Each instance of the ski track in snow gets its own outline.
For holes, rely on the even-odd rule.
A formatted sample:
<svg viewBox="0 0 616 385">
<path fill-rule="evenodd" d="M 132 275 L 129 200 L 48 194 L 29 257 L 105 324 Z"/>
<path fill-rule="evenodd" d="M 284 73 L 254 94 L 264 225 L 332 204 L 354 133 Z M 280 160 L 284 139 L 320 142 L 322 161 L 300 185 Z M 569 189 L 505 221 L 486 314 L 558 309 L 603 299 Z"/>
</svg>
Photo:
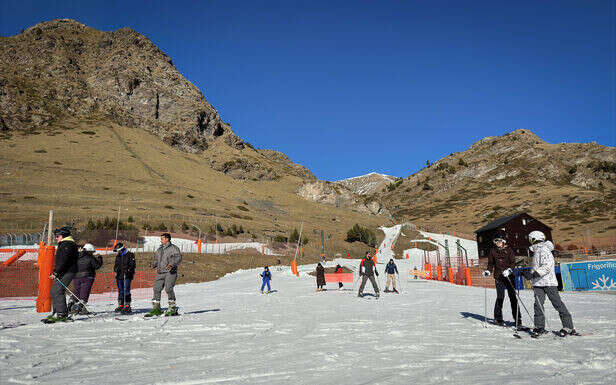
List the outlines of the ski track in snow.
<svg viewBox="0 0 616 385">
<path fill-rule="evenodd" d="M 71 323 L 47 325 L 38 322 L 44 315 L 24 306 L 32 302 L 0 301 L 0 324 L 14 327 L 0 330 L 0 384 L 56 384 L 79 383 L 106 384 L 407 384 L 507 384 L 616 384 L 616 296 L 596 293 L 561 293 L 572 314 L 576 328 L 583 332 L 593 332 L 593 336 L 560 338 L 548 336 L 536 340 L 521 332 L 522 340 L 514 339 L 512 329 L 483 324 L 484 289 L 429 281 L 401 281 L 402 294 L 382 294 L 380 299 L 355 297 L 359 283 L 345 285 L 345 291 L 335 290 L 337 284 L 329 284 L 327 292 L 315 293 L 315 278 L 306 274 L 314 269 L 314 265 L 300 266 L 300 278 L 292 276 L 288 268 L 272 270 L 272 295 L 260 295 L 259 269 L 235 272 L 213 282 L 180 285 L 176 289 L 181 316 L 145 320 L 142 313 L 119 317 L 127 320 L 120 323 L 111 312 Z M 561 327 L 558 315 L 546 300 L 548 327 L 557 331 Z M 521 298 L 532 313 L 533 292 L 521 291 Z M 91 307 L 94 311 L 109 312 L 110 303 L 94 302 Z M 150 309 L 149 301 L 140 300 L 133 303 L 135 311 Z M 490 318 L 496 292 L 488 289 L 488 315 Z M 327 265 L 341 263 L 350 267 L 359 264 L 359 260 L 337 260 Z M 407 276 L 408 265 L 399 259 L 398 265 L 402 277 Z M 503 307 L 506 319 L 512 320 L 507 298 Z M 522 309 L 524 324 L 530 325 L 529 317 Z M 380 288 L 386 279 L 382 273 L 378 279 Z M 365 293 L 373 292 L 368 282 Z"/>
</svg>

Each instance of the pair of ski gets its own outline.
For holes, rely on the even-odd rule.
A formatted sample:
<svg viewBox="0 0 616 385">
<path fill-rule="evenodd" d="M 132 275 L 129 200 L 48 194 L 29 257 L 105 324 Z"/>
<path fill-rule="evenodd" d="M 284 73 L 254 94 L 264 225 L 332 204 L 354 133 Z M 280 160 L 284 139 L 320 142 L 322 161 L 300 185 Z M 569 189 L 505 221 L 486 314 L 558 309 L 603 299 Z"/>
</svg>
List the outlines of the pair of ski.
<svg viewBox="0 0 616 385">
<path fill-rule="evenodd" d="M 495 326 L 499 326 L 505 328 L 512 328 L 514 331 L 513 337 L 518 339 L 522 338 L 518 332 L 523 332 L 528 334 L 531 338 L 538 339 L 544 336 L 551 334 L 555 337 L 563 338 L 567 336 L 575 336 L 579 337 L 592 335 L 592 333 L 586 333 L 566 334 L 562 334 L 558 331 L 545 331 L 542 333 L 538 333 L 534 331 L 530 327 L 522 326 L 517 327 L 505 324 L 501 324 L 497 323 L 493 320 L 489 320 L 488 324 Z"/>
</svg>

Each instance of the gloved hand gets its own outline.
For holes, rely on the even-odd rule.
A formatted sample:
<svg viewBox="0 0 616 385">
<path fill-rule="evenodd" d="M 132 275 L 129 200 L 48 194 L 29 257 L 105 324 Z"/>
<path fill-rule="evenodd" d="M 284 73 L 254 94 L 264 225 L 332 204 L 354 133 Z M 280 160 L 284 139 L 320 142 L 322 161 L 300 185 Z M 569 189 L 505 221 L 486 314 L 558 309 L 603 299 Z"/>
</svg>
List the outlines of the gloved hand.
<svg viewBox="0 0 616 385">
<path fill-rule="evenodd" d="M 535 274 L 539 275 L 531 269 L 525 269 L 521 271 L 525 279 L 530 280 L 532 279 L 534 274 Z"/>
<path fill-rule="evenodd" d="M 532 274 L 532 278 L 535 279 L 537 279 L 541 277 L 541 275 L 535 271 L 533 270 Z"/>
<path fill-rule="evenodd" d="M 512 269 L 510 268 L 508 268 L 506 269 L 502 272 L 502 275 L 505 277 L 507 277 L 513 273 Z"/>
<path fill-rule="evenodd" d="M 489 270 L 486 270 L 481 274 L 485 277 L 489 277 L 491 274 Z"/>
</svg>

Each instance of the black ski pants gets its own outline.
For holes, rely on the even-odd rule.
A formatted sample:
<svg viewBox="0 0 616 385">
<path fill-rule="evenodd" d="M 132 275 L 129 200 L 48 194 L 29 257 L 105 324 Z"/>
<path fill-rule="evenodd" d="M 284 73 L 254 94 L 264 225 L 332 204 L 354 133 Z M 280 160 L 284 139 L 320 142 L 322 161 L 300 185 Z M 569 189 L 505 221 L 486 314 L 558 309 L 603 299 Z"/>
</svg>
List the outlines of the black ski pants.
<svg viewBox="0 0 616 385">
<path fill-rule="evenodd" d="M 513 317 L 515 322 L 517 312 L 517 321 L 518 325 L 521 325 L 521 317 L 520 310 L 518 305 L 515 291 L 513 278 L 512 276 L 506 277 L 500 275 L 494 279 L 497 293 L 497 297 L 494 308 L 494 319 L 498 322 L 503 321 L 503 317 L 502 308 L 504 303 L 505 291 L 506 290 L 510 301 Z"/>
</svg>

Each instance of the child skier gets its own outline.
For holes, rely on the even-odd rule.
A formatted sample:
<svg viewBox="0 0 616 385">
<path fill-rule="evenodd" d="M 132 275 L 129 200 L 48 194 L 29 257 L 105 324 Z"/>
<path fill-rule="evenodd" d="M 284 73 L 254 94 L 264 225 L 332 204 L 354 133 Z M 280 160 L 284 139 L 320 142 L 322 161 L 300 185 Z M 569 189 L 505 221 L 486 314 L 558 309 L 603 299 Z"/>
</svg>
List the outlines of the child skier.
<svg viewBox="0 0 616 385">
<path fill-rule="evenodd" d="M 527 236 L 531 244 L 530 249 L 533 253 L 533 267 L 529 270 L 524 270 L 524 277 L 532 281 L 535 299 L 534 308 L 534 321 L 535 327 L 532 332 L 536 335 L 546 333 L 545 328 L 545 318 L 544 305 L 546 295 L 554 307 L 558 311 L 562 325 L 562 329 L 557 333 L 562 337 L 569 335 L 580 335 L 574 330 L 572 318 L 568 310 L 559 295 L 557 286 L 558 284 L 554 269 L 554 258 L 552 254 L 554 247 L 551 241 L 546 241 L 545 235 L 539 231 L 533 231 Z"/>
<path fill-rule="evenodd" d="M 95 279 L 96 271 L 98 269 L 102 266 L 103 261 L 101 256 L 95 257 L 94 255 L 95 249 L 93 245 L 87 242 L 83 247 L 81 252 L 77 261 L 77 272 L 75 275 L 73 282 L 77 298 L 72 298 L 72 299 L 68 306 L 69 312 L 71 312 L 84 315 L 89 313 L 83 304 L 87 304 L 93 283 Z"/>
<path fill-rule="evenodd" d="M 342 274 L 343 272 L 343 270 L 340 264 L 337 264 L 336 266 L 335 273 L 338 274 Z M 341 290 L 343 286 L 343 284 L 342 282 L 338 282 L 339 286 L 339 290 Z"/>
<path fill-rule="evenodd" d="M 263 295 L 263 290 L 266 285 L 267 285 L 267 293 L 270 293 L 271 291 L 270 283 L 271 279 L 271 273 L 269 270 L 268 266 L 264 266 L 264 271 L 259 275 L 262 277 L 262 281 L 261 292 Z"/>
<path fill-rule="evenodd" d="M 393 291 L 394 293 L 398 293 L 397 289 L 396 288 L 396 279 L 395 274 L 399 275 L 396 264 L 394 263 L 393 259 L 390 259 L 389 263 L 386 265 L 385 270 L 387 274 L 386 288 L 385 288 L 384 292 L 390 292 L 389 288 L 390 282 L 393 283 Z"/>
<path fill-rule="evenodd" d="M 122 243 L 117 243 L 113 250 L 117 253 L 114 266 L 114 271 L 118 289 L 118 306 L 114 311 L 127 314 L 132 312 L 130 304 L 131 304 L 131 296 L 130 287 L 135 273 L 136 263 L 134 254 L 126 249 Z"/>
</svg>

